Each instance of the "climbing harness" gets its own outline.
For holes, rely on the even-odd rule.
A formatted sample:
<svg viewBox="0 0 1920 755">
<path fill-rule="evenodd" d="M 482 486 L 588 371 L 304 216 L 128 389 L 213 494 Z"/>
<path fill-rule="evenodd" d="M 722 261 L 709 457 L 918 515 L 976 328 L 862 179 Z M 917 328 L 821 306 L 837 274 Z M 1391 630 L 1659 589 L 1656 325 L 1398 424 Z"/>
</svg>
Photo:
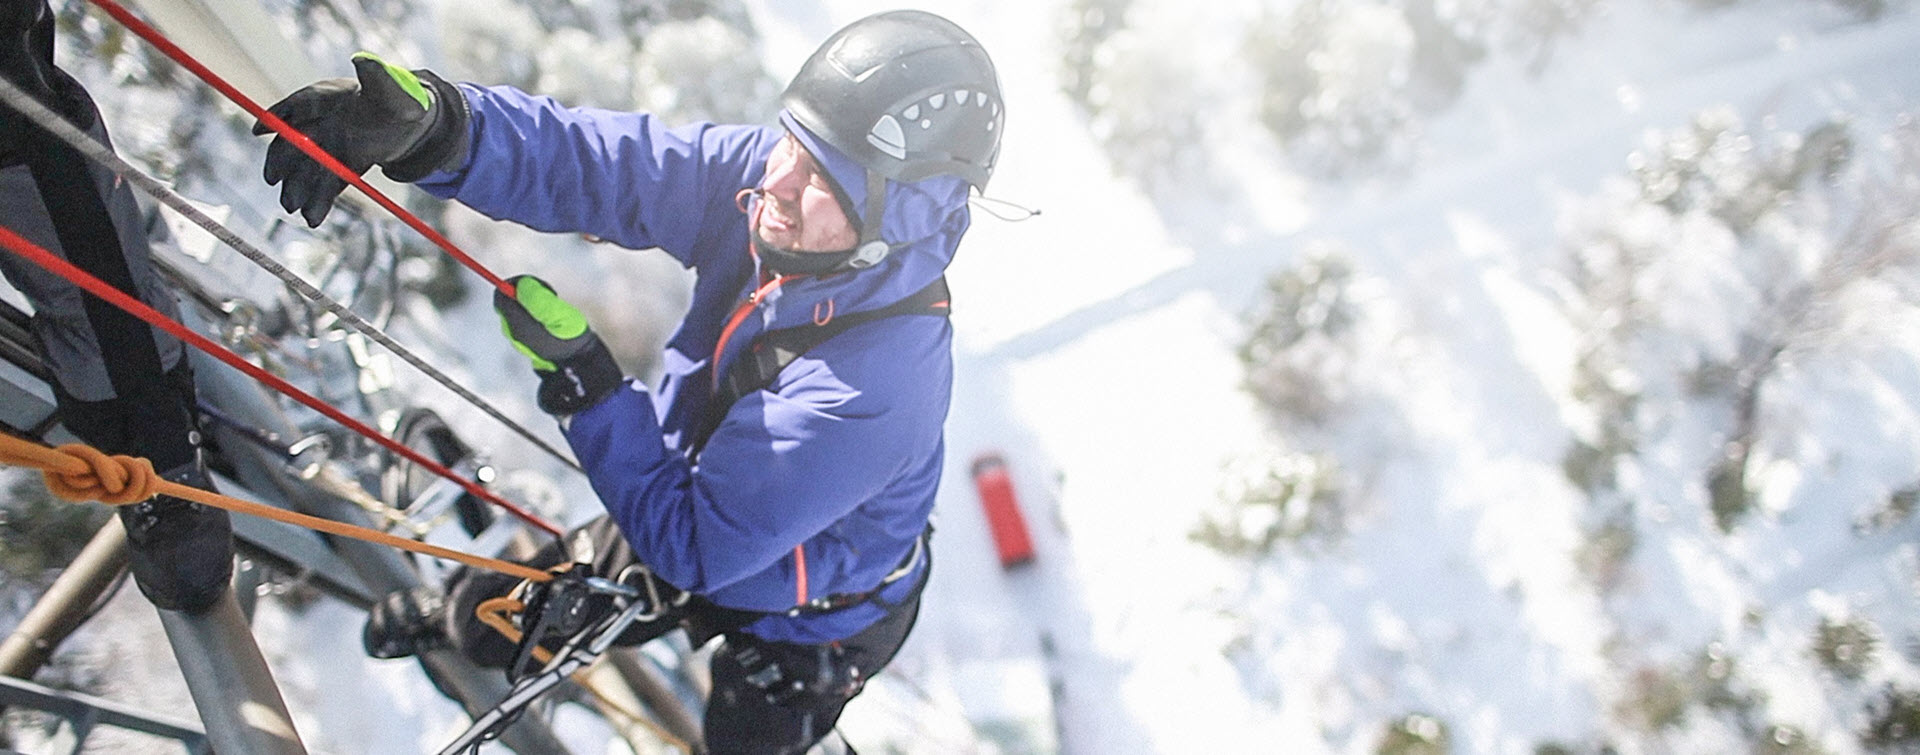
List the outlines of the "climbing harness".
<svg viewBox="0 0 1920 755">
<path fill-rule="evenodd" d="M 403 445 L 274 375 L 245 360 L 238 355 L 120 291 L 4 227 L 0 227 L 0 245 L 71 281 L 80 287 L 174 336 L 375 442 L 416 464 L 458 484 L 469 493 L 503 508 L 528 523 L 558 538 L 564 534 L 557 526 L 508 501 L 471 480 L 462 477 L 417 451 Z"/>
<path fill-rule="evenodd" d="M 0 79 L 0 99 L 91 160 L 105 167 L 181 215 L 280 280 L 305 298 L 318 304 L 346 324 L 384 347 L 407 363 L 571 468 L 579 470 L 577 463 L 523 426 L 506 416 L 484 399 L 432 366 L 360 316 L 326 295 L 157 180 L 131 165 L 4 79 Z"/>
<path fill-rule="evenodd" d="M 908 297 L 878 309 L 834 317 L 830 304 L 824 319 L 816 306 L 815 316 L 807 324 L 759 333 L 723 374 L 716 370 L 732 333 L 771 292 L 796 276 L 781 276 L 768 281 L 745 298 L 724 327 L 713 351 L 713 395 L 693 430 L 687 458 L 696 461 L 737 400 L 770 386 L 784 368 L 814 347 L 858 325 L 901 315 L 951 316 L 951 295 L 943 276 Z M 835 611 L 861 604 L 912 570 L 922 551 L 926 536 L 924 532 L 908 559 L 908 564 L 868 592 L 808 599 L 808 575 L 804 545 L 795 545 L 792 554 L 796 577 L 796 601 L 789 615 Z"/>
<path fill-rule="evenodd" d="M 928 545 L 933 529 L 930 523 L 925 530 L 914 540 L 913 547 L 897 568 L 883 577 L 879 584 L 869 590 L 855 593 L 837 593 L 814 599 L 787 610 L 787 615 L 796 616 L 834 612 L 871 602 L 877 602 L 891 609 L 895 604 L 880 599 L 879 594 L 890 586 L 913 573 L 928 558 Z"/>
</svg>

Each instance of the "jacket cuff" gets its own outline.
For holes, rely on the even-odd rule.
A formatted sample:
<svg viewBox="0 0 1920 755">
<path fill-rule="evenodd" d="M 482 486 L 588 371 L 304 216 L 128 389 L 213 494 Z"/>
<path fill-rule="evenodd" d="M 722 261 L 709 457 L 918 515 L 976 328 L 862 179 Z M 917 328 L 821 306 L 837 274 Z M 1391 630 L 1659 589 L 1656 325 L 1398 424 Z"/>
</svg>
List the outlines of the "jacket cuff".
<svg viewBox="0 0 1920 755">
<path fill-rule="evenodd" d="M 596 335 L 588 333 L 589 342 L 575 355 L 556 362 L 554 371 L 535 371 L 541 379 L 536 397 L 537 404 L 542 411 L 555 415 L 569 415 L 577 413 L 597 404 L 615 391 L 624 382 L 621 370 L 605 345 Z"/>
<path fill-rule="evenodd" d="M 421 69 L 414 72 L 434 93 L 436 105 L 433 109 L 433 121 L 412 151 L 381 165 L 387 177 L 396 181 L 410 183 L 440 173 L 457 171 L 466 164 L 471 143 L 470 127 L 471 111 L 468 101 L 458 86 L 427 70 Z"/>
</svg>

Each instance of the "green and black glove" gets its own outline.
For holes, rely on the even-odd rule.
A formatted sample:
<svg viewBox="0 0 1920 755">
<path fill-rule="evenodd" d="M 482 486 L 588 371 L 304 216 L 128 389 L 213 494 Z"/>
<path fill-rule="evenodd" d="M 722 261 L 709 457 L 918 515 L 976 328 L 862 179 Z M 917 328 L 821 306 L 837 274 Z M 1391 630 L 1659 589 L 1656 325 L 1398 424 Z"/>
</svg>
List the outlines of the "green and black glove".
<svg viewBox="0 0 1920 755">
<path fill-rule="evenodd" d="M 544 281 L 527 274 L 508 278 L 516 293 L 511 297 L 496 289 L 493 304 L 501 319 L 503 331 L 518 350 L 530 358 L 540 382 L 536 401 L 542 410 L 555 415 L 571 415 L 598 403 L 621 385 L 623 375 L 607 347 L 589 327 L 582 313 L 558 296 Z"/>
<path fill-rule="evenodd" d="M 298 90 L 268 109 L 360 175 L 376 164 L 382 166 L 387 176 L 397 181 L 412 182 L 439 170 L 457 169 L 466 159 L 470 113 L 464 95 L 451 83 L 424 69 L 410 71 L 385 62 L 372 53 L 360 52 L 352 57 L 357 79 L 340 78 L 324 80 Z M 281 206 L 288 212 L 300 212 L 310 227 L 317 227 L 347 183 L 306 155 L 284 137 L 277 136 L 268 147 L 263 173 L 266 183 L 282 185 Z M 271 133 L 263 123 L 255 122 L 252 131 L 256 136 Z"/>
</svg>

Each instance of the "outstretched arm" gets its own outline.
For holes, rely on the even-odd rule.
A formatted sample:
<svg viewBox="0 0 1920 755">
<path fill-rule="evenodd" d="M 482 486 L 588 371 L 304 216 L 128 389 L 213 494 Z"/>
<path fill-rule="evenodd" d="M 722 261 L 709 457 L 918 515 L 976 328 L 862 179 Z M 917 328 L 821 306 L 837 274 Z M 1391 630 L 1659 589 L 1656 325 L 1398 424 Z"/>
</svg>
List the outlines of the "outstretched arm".
<svg viewBox="0 0 1920 755">
<path fill-rule="evenodd" d="M 456 199 L 491 217 L 515 221 L 541 231 L 589 233 L 629 248 L 661 247 L 689 266 L 703 263 L 689 256 L 709 224 L 732 220 L 734 193 L 757 180 L 765 155 L 778 133 L 766 127 L 695 124 L 671 129 L 651 114 L 565 107 L 553 99 L 502 86 L 484 88 L 462 83 L 471 116 L 471 150 L 460 169 L 428 175 L 418 185 L 437 196 Z"/>
</svg>

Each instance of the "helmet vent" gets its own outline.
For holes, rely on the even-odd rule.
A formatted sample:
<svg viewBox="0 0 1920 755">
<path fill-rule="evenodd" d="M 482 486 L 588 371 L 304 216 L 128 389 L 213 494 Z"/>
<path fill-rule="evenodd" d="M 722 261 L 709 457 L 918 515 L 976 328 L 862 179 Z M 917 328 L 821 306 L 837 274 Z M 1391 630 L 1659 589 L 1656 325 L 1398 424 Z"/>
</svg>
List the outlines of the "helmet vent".
<svg viewBox="0 0 1920 755">
<path fill-rule="evenodd" d="M 841 29 L 807 60 L 782 95 L 782 102 L 797 123 L 862 166 L 898 181 L 914 182 L 938 175 L 956 175 L 978 188 L 987 183 L 1003 129 L 1005 105 L 992 62 L 976 40 L 950 21 L 922 11 L 891 11 L 870 16 Z"/>
<path fill-rule="evenodd" d="M 869 144 L 896 159 L 904 160 L 906 156 L 906 137 L 900 124 L 892 115 L 883 115 L 871 127 L 866 137 Z"/>
</svg>

